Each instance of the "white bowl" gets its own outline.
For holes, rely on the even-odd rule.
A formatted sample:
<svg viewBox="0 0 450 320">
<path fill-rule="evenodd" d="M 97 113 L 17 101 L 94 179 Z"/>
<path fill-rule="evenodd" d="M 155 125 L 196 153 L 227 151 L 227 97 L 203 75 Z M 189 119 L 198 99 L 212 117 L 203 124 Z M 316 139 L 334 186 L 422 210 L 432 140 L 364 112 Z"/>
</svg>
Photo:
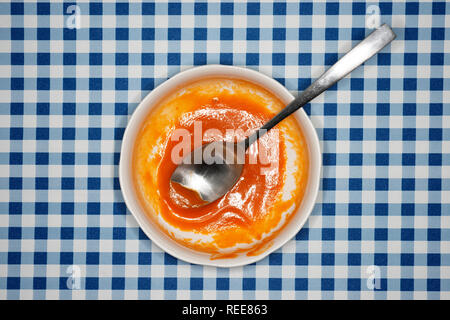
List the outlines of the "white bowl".
<svg viewBox="0 0 450 320">
<path fill-rule="evenodd" d="M 273 241 L 272 246 L 264 252 L 255 256 L 240 255 L 234 258 L 211 260 L 209 254 L 195 251 L 179 244 L 163 232 L 160 227 L 149 219 L 141 205 L 135 192 L 132 179 L 132 154 L 134 142 L 146 116 L 159 100 L 184 84 L 207 77 L 221 77 L 241 79 L 258 84 L 271 92 L 287 105 L 295 98 L 288 90 L 275 80 L 263 74 L 253 70 L 240 67 L 217 65 L 208 65 L 190 69 L 177 74 L 150 92 L 137 107 L 130 119 L 124 134 L 122 143 L 119 170 L 120 183 L 123 196 L 128 208 L 134 216 L 145 233 L 155 244 L 168 253 L 180 259 L 191 263 L 221 267 L 230 267 L 246 265 L 260 260 L 279 248 L 298 233 L 308 218 L 314 206 L 318 192 L 321 167 L 321 153 L 317 134 L 309 118 L 303 110 L 299 110 L 293 115 L 301 126 L 309 149 L 309 173 L 307 187 L 301 204 L 289 222 Z"/>
</svg>

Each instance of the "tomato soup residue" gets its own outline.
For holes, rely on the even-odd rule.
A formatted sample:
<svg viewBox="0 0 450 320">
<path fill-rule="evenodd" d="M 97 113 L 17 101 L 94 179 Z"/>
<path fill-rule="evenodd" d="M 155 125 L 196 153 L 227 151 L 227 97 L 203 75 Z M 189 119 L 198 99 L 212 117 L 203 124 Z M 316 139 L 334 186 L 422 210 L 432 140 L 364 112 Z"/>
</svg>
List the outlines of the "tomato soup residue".
<svg viewBox="0 0 450 320">
<path fill-rule="evenodd" d="M 307 182 L 309 165 L 308 150 L 301 128 L 293 117 L 289 117 L 251 146 L 246 154 L 242 176 L 230 191 L 215 202 L 202 206 L 191 206 L 189 198 L 174 184 L 170 183 L 170 178 L 176 167 L 174 157 L 178 152 L 180 129 L 188 135 L 192 148 L 216 140 L 238 141 L 260 127 L 285 106 L 275 95 L 259 86 L 242 80 L 211 78 L 194 82 L 173 92 L 157 104 L 147 116 L 136 140 L 133 153 L 133 178 L 137 193 L 148 215 L 166 234 L 179 243 L 192 249 L 210 254 L 212 259 L 233 257 L 239 254 L 256 255 L 270 246 L 272 240 L 286 225 L 301 203 Z"/>
</svg>

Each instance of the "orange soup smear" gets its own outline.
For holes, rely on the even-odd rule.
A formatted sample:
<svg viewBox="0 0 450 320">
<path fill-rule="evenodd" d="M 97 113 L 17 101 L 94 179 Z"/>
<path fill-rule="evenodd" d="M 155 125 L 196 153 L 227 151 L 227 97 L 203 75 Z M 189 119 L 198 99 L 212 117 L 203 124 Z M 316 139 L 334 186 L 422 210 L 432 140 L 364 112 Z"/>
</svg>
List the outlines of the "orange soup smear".
<svg viewBox="0 0 450 320">
<path fill-rule="evenodd" d="M 283 108 L 284 104 L 274 95 L 256 84 L 236 79 L 211 78 L 193 82 L 173 92 L 157 104 L 146 118 L 135 143 L 133 154 L 133 178 L 137 194 L 150 219 L 175 241 L 192 249 L 210 254 L 211 259 L 230 258 L 239 254 L 256 255 L 269 248 L 273 239 L 286 225 L 301 203 L 308 179 L 308 149 L 300 127 L 293 117 L 289 117 L 261 138 L 247 150 L 242 176 L 230 191 L 215 202 L 202 206 L 193 205 L 191 201 L 195 194 L 188 196 L 175 184 L 170 183 L 170 178 L 177 164 L 173 157 L 183 157 L 180 147 L 181 138 L 188 139 L 190 150 L 203 144 L 215 141 L 239 141 L 261 126 Z"/>
</svg>

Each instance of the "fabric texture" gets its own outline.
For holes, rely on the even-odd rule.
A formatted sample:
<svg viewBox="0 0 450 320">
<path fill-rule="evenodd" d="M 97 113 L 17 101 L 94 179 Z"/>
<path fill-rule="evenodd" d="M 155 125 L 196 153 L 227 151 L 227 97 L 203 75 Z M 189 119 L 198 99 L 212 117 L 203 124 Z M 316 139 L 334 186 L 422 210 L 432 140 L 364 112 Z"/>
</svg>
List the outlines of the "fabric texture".
<svg viewBox="0 0 450 320">
<path fill-rule="evenodd" d="M 0 2 L 0 299 L 344 299 L 450 299 L 450 30 L 450 4 L 443 2 L 303 2 L 182 2 L 134 3 L 118 2 Z M 163 252 L 146 237 L 124 203 L 118 179 L 118 165 L 122 136 L 128 119 L 138 104 L 152 89 L 180 71 L 197 65 L 220 64 L 243 66 L 257 70 L 276 79 L 296 95 L 369 33 L 378 20 L 391 25 L 398 38 L 379 54 L 305 107 L 319 135 L 323 156 L 322 180 L 317 204 L 304 228 L 282 248 L 255 264 L 231 269 L 206 267 L 184 263 Z"/>
</svg>

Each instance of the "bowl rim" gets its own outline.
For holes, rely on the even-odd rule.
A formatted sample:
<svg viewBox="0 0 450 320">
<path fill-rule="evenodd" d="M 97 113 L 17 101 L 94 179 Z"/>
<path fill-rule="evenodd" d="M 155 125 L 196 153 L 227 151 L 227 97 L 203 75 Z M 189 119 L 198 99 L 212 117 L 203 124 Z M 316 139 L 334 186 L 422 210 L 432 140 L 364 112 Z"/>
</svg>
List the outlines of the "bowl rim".
<svg viewBox="0 0 450 320">
<path fill-rule="evenodd" d="M 247 265 L 261 260 L 284 245 L 290 240 L 301 230 L 308 219 L 315 205 L 319 189 L 322 166 L 322 157 L 318 135 L 310 119 L 303 109 L 296 111 L 293 115 L 301 127 L 309 150 L 309 170 L 308 181 L 302 201 L 290 220 L 273 240 L 272 244 L 268 249 L 257 255 L 253 256 L 240 255 L 233 258 L 211 260 L 209 254 L 199 252 L 184 246 L 172 239 L 155 224 L 147 215 L 141 205 L 135 192 L 131 176 L 132 158 L 132 153 L 134 145 L 134 139 L 139 131 L 146 116 L 159 101 L 182 84 L 210 77 L 224 77 L 245 80 L 259 85 L 273 94 L 286 104 L 293 100 L 294 96 L 282 85 L 272 78 L 258 71 L 244 67 L 221 65 L 205 65 L 187 69 L 178 73 L 159 85 L 146 95 L 138 105 L 130 117 L 123 135 L 119 164 L 119 180 L 123 197 L 127 207 L 137 221 L 139 226 L 151 241 L 164 251 L 181 260 L 194 264 L 218 267 L 233 267 Z"/>
</svg>

